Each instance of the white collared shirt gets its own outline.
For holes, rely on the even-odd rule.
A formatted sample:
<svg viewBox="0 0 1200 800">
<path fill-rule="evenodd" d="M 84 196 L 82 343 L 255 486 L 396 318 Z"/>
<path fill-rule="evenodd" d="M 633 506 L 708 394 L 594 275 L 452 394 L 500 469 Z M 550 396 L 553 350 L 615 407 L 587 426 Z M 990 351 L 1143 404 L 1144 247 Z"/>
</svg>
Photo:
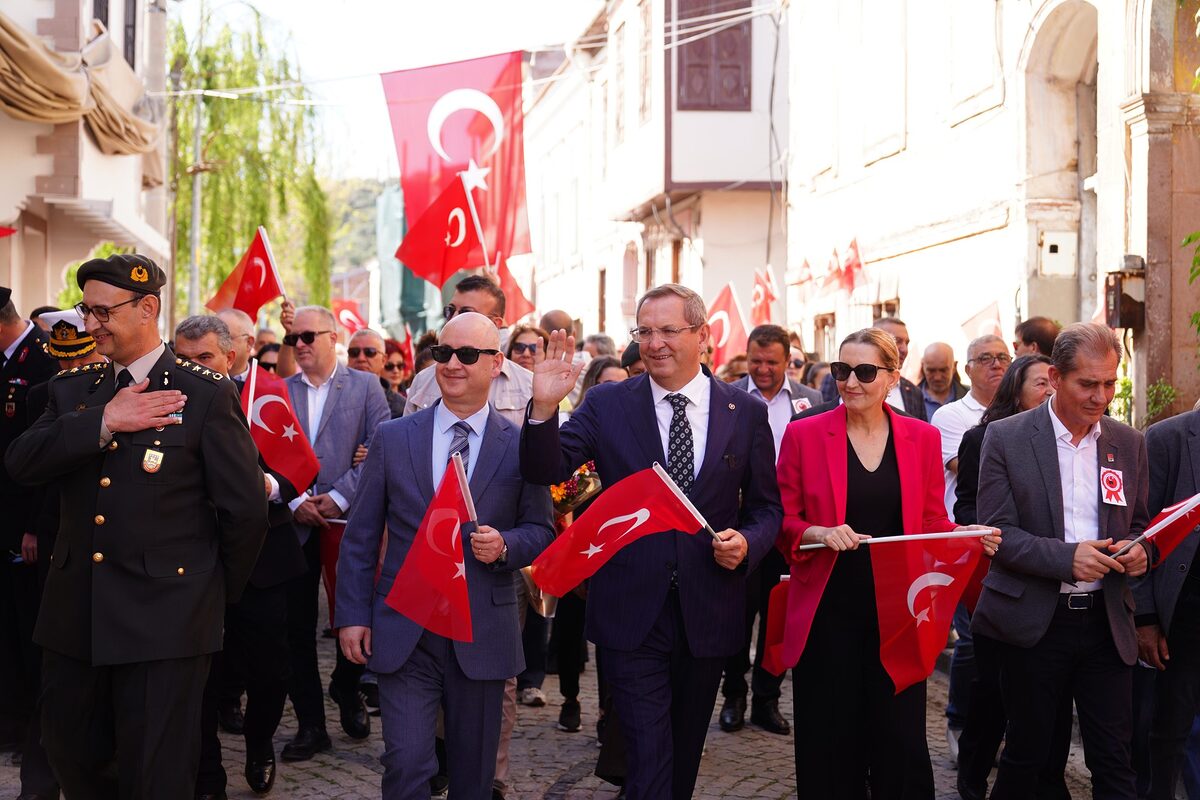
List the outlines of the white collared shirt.
<svg viewBox="0 0 1200 800">
<path fill-rule="evenodd" d="M 785 380 L 780 390 L 768 401 L 751 379 L 749 383 L 748 393 L 759 398 L 767 405 L 769 422 L 773 436 L 776 460 L 778 457 L 785 430 L 795 412 L 789 383 Z"/>
<path fill-rule="evenodd" d="M 688 398 L 689 402 L 685 410 L 685 415 L 690 425 L 692 433 L 694 463 L 693 468 L 693 477 L 697 476 L 705 456 L 711 387 L 710 380 L 702 370 L 698 370 L 696 376 L 677 392 L 672 392 L 662 387 L 651 377 L 650 386 L 655 414 L 659 431 L 663 454 L 669 453 L 669 431 L 674 408 L 666 397 L 671 394 L 681 394 Z"/>
<path fill-rule="evenodd" d="M 471 429 L 467 437 L 469 451 L 466 468 L 468 483 L 473 474 L 480 451 L 482 436 L 485 430 L 491 405 L 486 404 L 467 418 L 461 419 L 447 408 L 442 401 L 438 401 L 435 406 L 431 461 L 432 473 L 432 481 L 435 491 L 440 485 L 446 469 L 454 436 L 454 425 L 459 422 L 466 422 Z"/>
<path fill-rule="evenodd" d="M 902 412 L 907 413 L 904 405 L 904 401 L 899 382 L 890 390 L 885 399 L 885 403 Z"/>
<path fill-rule="evenodd" d="M 337 369 L 336 363 L 324 381 L 318 386 L 311 382 L 306 373 L 301 372 L 300 377 L 302 384 L 306 387 L 305 396 L 307 405 L 308 431 L 306 431 L 310 442 L 315 442 L 319 433 L 323 411 L 330 392 L 332 379 Z"/>
<path fill-rule="evenodd" d="M 1097 441 L 1102 430 L 1098 421 L 1076 445 L 1072 444 L 1072 435 L 1056 414 L 1052 397 L 1048 406 L 1055 437 L 1062 493 L 1064 541 L 1070 544 L 1098 540 L 1099 536 L 1099 512 L 1100 494 L 1098 448 Z M 1087 583 L 1061 583 L 1060 592 L 1089 592 L 1101 589 L 1101 580 Z"/>
<path fill-rule="evenodd" d="M 962 438 L 966 431 L 977 426 L 986 407 L 969 392 L 963 398 L 938 408 L 929 422 L 939 430 L 941 436 L 942 462 L 944 466 L 957 458 Z M 945 491 L 944 501 L 948 517 L 953 520 L 953 510 L 956 499 L 957 474 L 944 469 Z"/>
<path fill-rule="evenodd" d="M 26 327 L 21 333 L 4 352 L 5 359 L 5 363 L 12 359 L 15 353 L 17 348 L 28 335 L 34 326 L 34 322 L 28 322 Z"/>
</svg>

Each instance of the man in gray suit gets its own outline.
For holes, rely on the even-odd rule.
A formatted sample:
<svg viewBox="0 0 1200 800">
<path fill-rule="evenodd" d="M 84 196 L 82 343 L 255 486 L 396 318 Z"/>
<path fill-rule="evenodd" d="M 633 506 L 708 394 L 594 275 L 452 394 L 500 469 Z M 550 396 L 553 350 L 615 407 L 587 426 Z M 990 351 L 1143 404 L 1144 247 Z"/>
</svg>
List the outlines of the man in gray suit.
<svg viewBox="0 0 1200 800">
<path fill-rule="evenodd" d="M 1071 692 L 1076 704 L 1095 798 L 1136 800 L 1135 781 L 1129 755 L 1132 732 L 1132 667 L 1137 657 L 1132 595 L 1125 578 L 1142 575 L 1147 567 L 1147 550 L 1140 545 L 1117 557 L 1124 540 L 1136 538 L 1147 525 L 1148 470 L 1145 440 L 1140 433 L 1103 415 L 1114 394 L 1122 346 L 1114 333 L 1102 325 L 1079 323 L 1066 327 L 1054 345 L 1050 375 L 1054 398 L 1038 408 L 989 424 L 984 441 L 979 481 L 978 508 L 980 522 L 1000 528 L 1004 539 L 983 582 L 983 590 L 972 623 L 973 634 L 996 640 L 996 650 L 1002 653 L 1001 684 L 1008 718 L 1007 737 L 992 800 L 1026 800 L 1036 795 L 1038 774 L 1049 751 L 1061 693 Z"/>
<path fill-rule="evenodd" d="M 336 362 L 336 323 L 331 311 L 318 305 L 298 308 L 284 341 L 293 348 L 300 371 L 287 379 L 289 396 L 301 425 L 320 462 L 320 471 L 313 485 L 290 504 L 308 564 L 307 574 L 293 580 L 288 586 L 288 620 L 292 673 L 287 686 L 299 723 L 298 733 L 280 754 L 285 761 L 300 761 L 332 746 L 326 731 L 321 680 L 317 665 L 316 636 L 320 572 L 320 532 L 328 526 L 325 520 L 341 518 L 354 501 L 362 467 L 352 465 L 356 447 L 368 444 L 377 426 L 391 415 L 379 380 L 372 374 L 348 369 Z M 330 694 L 339 707 L 342 728 L 351 738 L 362 739 L 369 735 L 369 717 L 357 687 L 363 668 L 345 661 L 340 655 L 331 679 Z"/>
<path fill-rule="evenodd" d="M 1140 659 L 1160 671 L 1154 681 L 1154 699 L 1150 735 L 1151 798 L 1173 800 L 1180 772 L 1181 758 L 1194 717 L 1200 709 L 1200 573 L 1196 573 L 1194 562 L 1200 540 L 1194 529 L 1156 569 L 1131 582 L 1136 604 L 1136 622 Z M 1150 426 L 1146 434 L 1150 479 L 1148 510 L 1151 515 L 1200 492 L 1200 411 L 1192 411 Z"/>
<path fill-rule="evenodd" d="M 335 613 L 341 648 L 348 658 L 378 673 L 384 740 L 382 792 L 385 800 L 426 800 L 437 765 L 434 744 L 438 708 L 444 709 L 451 797 L 480 799 L 492 796 L 505 683 L 524 668 L 513 571 L 529 564 L 553 539 L 553 511 L 548 489 L 523 482 L 519 467 L 519 430 L 488 404 L 489 390 L 503 363 L 496 326 L 482 314 L 470 312 L 454 317 L 443 328 L 433 353 L 441 400 L 428 408 L 381 426 L 364 465 L 361 484 L 340 552 Z M 480 523 L 464 528 L 464 546 L 469 535 L 469 552 L 464 552 L 473 642 L 453 641 L 423 628 L 384 602 L 406 557 L 451 453 L 461 452 Z M 375 578 L 385 526 L 389 540 L 377 587 Z"/>
</svg>

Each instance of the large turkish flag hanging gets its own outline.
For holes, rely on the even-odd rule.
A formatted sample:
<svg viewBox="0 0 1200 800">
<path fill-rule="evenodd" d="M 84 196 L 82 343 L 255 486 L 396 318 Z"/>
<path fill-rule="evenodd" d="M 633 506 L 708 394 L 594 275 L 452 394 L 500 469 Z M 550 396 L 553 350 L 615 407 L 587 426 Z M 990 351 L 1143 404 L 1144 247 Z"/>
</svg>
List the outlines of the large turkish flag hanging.
<svg viewBox="0 0 1200 800">
<path fill-rule="evenodd" d="M 735 356 L 746 353 L 748 333 L 740 305 L 737 299 L 733 283 L 729 282 L 721 291 L 708 310 L 708 322 L 712 348 L 711 365 L 715 370 Z"/>
<path fill-rule="evenodd" d="M 244 312 L 254 319 L 263 305 L 285 294 L 280 276 L 272 255 L 265 229 L 260 225 L 249 247 L 213 297 L 204 304 L 214 312 L 234 308 Z"/>
<path fill-rule="evenodd" d="M 471 161 L 488 170 L 488 191 L 478 193 L 476 205 L 488 254 L 486 261 L 482 248 L 475 248 L 468 258 L 471 269 L 491 264 L 506 292 L 511 319 L 515 310 L 529 305 L 505 265 L 509 256 L 531 252 L 527 212 L 523 142 L 522 55 L 520 51 L 381 75 L 396 144 L 407 218 L 417 220 L 460 172 L 467 170 Z"/>
</svg>

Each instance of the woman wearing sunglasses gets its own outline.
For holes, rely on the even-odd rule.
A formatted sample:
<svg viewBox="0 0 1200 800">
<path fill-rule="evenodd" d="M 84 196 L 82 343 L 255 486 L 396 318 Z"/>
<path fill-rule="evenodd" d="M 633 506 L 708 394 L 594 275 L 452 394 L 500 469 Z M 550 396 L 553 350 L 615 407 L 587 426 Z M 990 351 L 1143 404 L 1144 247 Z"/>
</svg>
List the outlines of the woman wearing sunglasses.
<svg viewBox="0 0 1200 800">
<path fill-rule="evenodd" d="M 506 355 L 508 359 L 532 372 L 536 364 L 545 359 L 545 345 L 549 340 L 549 334 L 542 329 L 531 325 L 521 325 L 513 329 L 509 337 Z"/>
<path fill-rule="evenodd" d="M 939 433 L 932 426 L 898 413 L 885 403 L 887 394 L 899 381 L 900 357 L 894 338 L 879 329 L 864 329 L 846 337 L 831 368 L 842 403 L 836 409 L 789 424 L 780 449 L 778 476 L 785 515 L 778 545 L 793 567 L 809 558 L 829 558 L 827 551 L 796 551 L 798 545 L 821 544 L 833 551 L 832 566 L 803 650 L 793 638 L 785 643 L 784 663 L 793 664 L 797 795 L 807 800 L 867 798 L 874 800 L 933 800 L 934 784 L 925 733 L 926 688 L 923 681 L 898 693 L 882 664 L 870 548 L 859 544 L 870 537 L 951 531 L 957 528 L 946 516 Z M 789 594 L 787 629 L 796 630 L 807 624 L 799 591 Z M 992 555 L 999 544 L 998 534 L 985 537 L 985 553 Z"/>
</svg>

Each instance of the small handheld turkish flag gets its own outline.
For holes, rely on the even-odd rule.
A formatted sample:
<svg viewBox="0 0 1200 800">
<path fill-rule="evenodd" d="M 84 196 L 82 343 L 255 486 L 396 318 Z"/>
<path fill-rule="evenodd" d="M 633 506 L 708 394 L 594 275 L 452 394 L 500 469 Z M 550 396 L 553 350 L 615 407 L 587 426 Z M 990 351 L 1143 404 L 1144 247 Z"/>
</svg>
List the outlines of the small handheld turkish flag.
<svg viewBox="0 0 1200 800">
<path fill-rule="evenodd" d="M 476 212 L 469 191 L 476 188 L 486 190 L 486 177 L 489 170 L 480 168 L 472 162 L 469 170 L 453 180 L 406 234 L 394 256 L 415 274 L 441 288 L 454 273 L 469 266 L 471 252 L 480 246 Z"/>
<path fill-rule="evenodd" d="M 713 351 L 712 356 L 712 368 L 718 368 L 734 356 L 746 352 L 748 334 L 741 309 L 734 290 L 734 286 L 731 281 L 721 291 L 708 310 L 708 323 Z"/>
<path fill-rule="evenodd" d="M 938 653 L 944 648 L 955 609 L 975 570 L 982 552 L 982 541 L 977 535 L 956 538 L 932 539 L 901 537 L 877 539 L 871 551 L 880 639 L 880 660 L 893 681 L 896 693 L 927 678 L 933 671 Z"/>
<path fill-rule="evenodd" d="M 1158 558 L 1154 565 L 1159 566 L 1167 557 L 1200 523 L 1200 493 L 1164 509 L 1152 521 L 1142 536 L 1155 544 Z"/>
<path fill-rule="evenodd" d="M 259 309 L 268 302 L 285 294 L 270 248 L 265 229 L 260 226 L 247 250 L 213 297 L 204 305 L 215 312 L 233 308 L 243 311 L 253 319 L 257 317 Z"/>
<path fill-rule="evenodd" d="M 359 302 L 343 298 L 338 298 L 331 301 L 332 309 L 338 322 L 352 334 L 369 327 L 368 323 L 361 314 Z"/>
<path fill-rule="evenodd" d="M 286 383 L 252 362 L 251 374 L 242 389 L 242 408 L 249 422 L 251 435 L 264 461 L 270 469 L 287 479 L 298 493 L 305 492 L 319 472 L 320 465 L 298 421 L 290 402 Z"/>
<path fill-rule="evenodd" d="M 692 535 L 706 526 L 705 521 L 680 492 L 669 483 L 663 472 L 650 468 L 636 472 L 603 491 L 586 511 L 533 562 L 530 576 L 544 592 L 561 597 L 593 575 L 623 547 L 644 536 L 664 531 L 678 530 Z"/>
<path fill-rule="evenodd" d="M 457 641 L 472 642 L 473 634 L 461 527 L 471 520 L 471 501 L 462 466 L 456 454 L 447 468 L 386 598 L 388 606 L 428 631 Z"/>
</svg>

